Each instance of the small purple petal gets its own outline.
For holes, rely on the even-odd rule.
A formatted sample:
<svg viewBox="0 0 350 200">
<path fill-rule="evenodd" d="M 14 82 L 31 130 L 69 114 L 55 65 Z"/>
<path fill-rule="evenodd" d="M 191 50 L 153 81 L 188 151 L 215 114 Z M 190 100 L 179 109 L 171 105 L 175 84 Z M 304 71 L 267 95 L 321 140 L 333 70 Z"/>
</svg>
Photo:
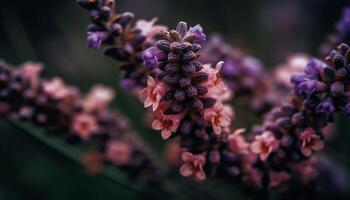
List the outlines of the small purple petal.
<svg viewBox="0 0 350 200">
<path fill-rule="evenodd" d="M 107 34 L 104 32 L 89 32 L 87 33 L 87 37 L 88 47 L 91 48 L 98 49 L 100 48 L 103 41 L 104 40 L 106 39 Z"/>
<path fill-rule="evenodd" d="M 156 67 L 156 66 L 158 62 L 158 58 L 161 51 L 155 47 L 151 47 L 147 49 L 142 53 L 141 58 L 144 62 L 144 65 L 147 67 L 152 68 Z"/>
<path fill-rule="evenodd" d="M 195 43 L 197 43 L 201 44 L 205 42 L 207 38 L 207 37 L 203 32 L 203 28 L 199 25 L 197 25 L 193 27 L 190 27 L 189 32 L 188 30 L 187 34 L 192 34 L 196 36 Z"/>
<path fill-rule="evenodd" d="M 333 102 L 331 98 L 327 98 L 327 99 L 321 102 L 316 108 L 316 112 L 319 116 L 321 121 L 323 121 L 325 122 L 329 121 L 332 115 L 335 111 L 335 106 L 334 108 Z"/>
</svg>

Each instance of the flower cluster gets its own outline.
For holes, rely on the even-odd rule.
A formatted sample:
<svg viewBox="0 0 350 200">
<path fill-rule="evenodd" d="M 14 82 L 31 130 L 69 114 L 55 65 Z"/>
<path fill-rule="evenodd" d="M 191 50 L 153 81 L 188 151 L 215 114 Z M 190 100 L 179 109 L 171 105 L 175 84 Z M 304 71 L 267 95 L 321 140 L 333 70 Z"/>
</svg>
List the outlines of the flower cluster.
<svg viewBox="0 0 350 200">
<path fill-rule="evenodd" d="M 151 64 L 158 69 L 158 73 L 153 77 L 149 76 L 147 87 L 140 94 L 140 98 L 144 103 L 145 107 L 152 107 L 152 111 L 154 119 L 152 126 L 155 130 L 160 130 L 163 138 L 167 139 L 172 136 L 179 136 L 181 139 L 181 145 L 186 151 L 183 156 L 184 165 L 181 169 L 181 172 L 184 176 L 193 175 L 198 179 L 202 181 L 206 176 L 203 168 L 212 168 L 220 162 L 220 151 L 221 145 L 211 145 L 218 143 L 222 140 L 227 139 L 227 131 L 233 117 L 233 112 L 232 108 L 224 103 L 230 96 L 230 94 L 219 73 L 224 62 L 219 62 L 215 67 L 211 67 L 208 63 L 204 65 L 197 61 L 199 56 L 198 52 L 206 38 L 201 27 L 197 25 L 188 29 L 186 23 L 180 22 L 175 30 L 162 33 L 162 39 L 157 42 L 155 46 L 145 50 L 142 56 L 145 63 Z"/>
<path fill-rule="evenodd" d="M 45 128 L 48 132 L 58 135 L 71 144 L 83 143 L 91 146 L 90 150 L 83 159 L 88 170 L 94 173 L 100 172 L 104 164 L 112 164 L 129 173 L 130 176 L 148 181 L 158 181 L 159 175 L 157 171 L 157 166 L 148 151 L 138 138 L 130 132 L 124 119 L 107 109 L 109 104 L 113 99 L 115 95 L 113 90 L 104 86 L 95 86 L 86 96 L 81 96 L 78 89 L 64 83 L 63 80 L 57 77 L 47 80 L 39 77 L 43 68 L 42 64 L 27 62 L 17 68 L 14 68 L 5 63 L 0 63 L 0 116 L 10 118 L 18 118 L 22 120 L 29 121 L 38 126 Z"/>
<path fill-rule="evenodd" d="M 106 47 L 104 51 L 106 55 L 115 59 L 123 64 L 119 67 L 125 72 L 121 81 L 121 86 L 127 91 L 136 92 L 145 86 L 148 74 L 152 73 L 152 68 L 148 65 L 144 66 L 141 60 L 140 53 L 154 43 L 154 37 L 162 31 L 167 29 L 165 26 L 155 25 L 157 19 L 155 18 L 149 21 L 143 20 L 139 20 L 134 24 L 133 22 L 134 16 L 131 12 L 127 12 L 120 14 L 115 13 L 115 5 L 114 0 L 78 0 L 78 3 L 85 9 L 89 11 L 91 23 L 88 28 L 87 36 L 88 46 L 91 48 L 98 49 L 102 46 Z"/>
</svg>

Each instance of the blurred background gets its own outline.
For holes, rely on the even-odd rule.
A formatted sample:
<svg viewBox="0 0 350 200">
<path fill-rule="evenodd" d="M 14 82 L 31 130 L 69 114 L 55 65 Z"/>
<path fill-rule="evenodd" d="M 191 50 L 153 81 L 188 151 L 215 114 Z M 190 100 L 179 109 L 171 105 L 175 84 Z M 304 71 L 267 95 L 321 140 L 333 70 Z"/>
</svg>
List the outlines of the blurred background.
<svg viewBox="0 0 350 200">
<path fill-rule="evenodd" d="M 342 9 L 346 4 L 347 0 L 340 0 L 334 1 L 328 0 L 268 0 L 264 1 L 256 0 L 179 0 L 175 1 L 167 0 L 116 0 L 118 11 L 130 11 L 135 13 L 137 18 L 151 19 L 154 15 L 160 19 L 160 23 L 173 27 L 181 20 L 187 21 L 190 25 L 201 24 L 207 33 L 219 32 L 230 43 L 261 59 L 267 68 L 271 68 L 285 59 L 288 54 L 295 52 L 303 52 L 317 56 L 319 46 L 334 29 L 334 23 L 340 18 Z M 19 64 L 27 60 L 40 61 L 46 65 L 45 72 L 47 77 L 62 76 L 67 82 L 78 86 L 84 91 L 97 83 L 101 83 L 114 87 L 118 92 L 116 101 L 113 106 L 121 112 L 129 121 L 133 128 L 140 133 L 141 137 L 160 154 L 164 146 L 158 134 L 151 133 L 147 126 L 140 121 L 139 116 L 144 113 L 142 106 L 135 97 L 128 95 L 119 89 L 117 85 L 118 78 L 117 63 L 94 50 L 88 49 L 85 39 L 85 31 L 89 20 L 86 12 L 78 6 L 75 0 L 32 0 L 28 1 L 18 0 L 0 0 L 0 58 L 14 64 Z M 0 121 L 0 199 L 20 200 L 25 199 L 48 200 L 71 199 L 138 199 L 133 193 L 96 177 L 89 176 L 82 168 L 43 144 L 4 122 Z M 336 137 L 327 148 L 328 153 L 350 172 L 350 160 L 346 155 L 350 155 L 350 146 L 345 142 L 350 140 L 350 122 L 339 115 L 336 131 Z M 239 195 L 229 187 L 222 187 L 222 193 L 227 193 L 228 197 L 239 199 Z M 216 187 L 220 187 L 220 183 L 211 183 Z"/>
</svg>

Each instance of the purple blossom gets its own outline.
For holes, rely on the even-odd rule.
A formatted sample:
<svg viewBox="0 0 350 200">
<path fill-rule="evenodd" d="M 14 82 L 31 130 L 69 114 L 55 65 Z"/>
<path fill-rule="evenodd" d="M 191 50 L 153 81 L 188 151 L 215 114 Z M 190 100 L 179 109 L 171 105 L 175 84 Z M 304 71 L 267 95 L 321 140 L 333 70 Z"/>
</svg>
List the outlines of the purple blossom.
<svg viewBox="0 0 350 200">
<path fill-rule="evenodd" d="M 237 62 L 236 62 L 232 59 L 229 58 L 224 61 L 224 64 L 221 71 L 222 75 L 228 77 L 234 77 L 238 75 L 240 70 L 240 67 L 239 67 Z"/>
<path fill-rule="evenodd" d="M 296 87 L 296 92 L 299 94 L 303 94 L 309 97 L 315 92 L 320 92 L 326 89 L 326 85 L 323 83 L 317 80 L 306 80 L 302 82 Z"/>
<path fill-rule="evenodd" d="M 151 47 L 147 49 L 142 53 L 141 57 L 144 62 L 144 65 L 147 67 L 152 68 L 156 67 L 156 66 L 158 62 L 159 54 L 161 53 L 160 50 L 155 47 Z"/>
<path fill-rule="evenodd" d="M 255 77 L 260 77 L 263 72 L 263 65 L 260 60 L 254 57 L 250 56 L 246 56 L 243 60 L 243 64 L 247 71 L 248 75 Z"/>
<path fill-rule="evenodd" d="M 333 102 L 331 98 L 327 98 L 327 99 L 321 102 L 316 108 L 316 112 L 319 116 L 320 121 L 322 121 L 326 122 L 330 120 L 332 115 L 335 111 L 335 106 L 334 108 Z"/>
<path fill-rule="evenodd" d="M 348 7 L 343 10 L 343 14 L 341 19 L 337 25 L 337 27 L 336 27 L 339 32 L 341 36 L 345 37 L 350 31 L 350 7 Z"/>
<path fill-rule="evenodd" d="M 195 44 L 196 43 L 197 43 L 201 44 L 205 42 L 207 38 L 207 37 L 203 32 L 203 28 L 199 25 L 195 25 L 197 26 L 192 27 L 191 26 L 187 33 L 188 34 L 192 34 L 196 36 Z"/>
<path fill-rule="evenodd" d="M 107 35 L 106 32 L 103 32 L 97 31 L 95 32 L 88 32 L 87 34 L 87 38 L 88 46 L 89 48 L 98 49 L 101 47 L 102 42 L 106 39 Z"/>
<path fill-rule="evenodd" d="M 305 75 L 309 78 L 315 79 L 319 75 L 321 74 L 323 70 L 327 65 L 322 61 L 318 59 L 311 59 L 311 60 L 307 65 L 304 71 L 305 71 Z"/>
</svg>

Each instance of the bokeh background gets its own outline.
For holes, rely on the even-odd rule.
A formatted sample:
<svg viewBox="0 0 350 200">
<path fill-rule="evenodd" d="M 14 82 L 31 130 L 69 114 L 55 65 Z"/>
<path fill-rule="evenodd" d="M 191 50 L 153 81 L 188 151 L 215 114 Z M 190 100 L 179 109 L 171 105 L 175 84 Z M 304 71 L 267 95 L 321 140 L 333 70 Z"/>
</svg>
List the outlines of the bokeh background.
<svg viewBox="0 0 350 200">
<path fill-rule="evenodd" d="M 346 0 L 264 0 L 175 0 L 117 0 L 117 10 L 122 11 L 131 11 L 136 13 L 137 18 L 149 19 L 156 16 L 160 19 L 160 23 L 170 26 L 175 26 L 180 19 L 193 24 L 201 24 L 208 34 L 218 32 L 230 43 L 261 59 L 267 68 L 271 68 L 285 59 L 288 54 L 295 52 L 305 52 L 312 55 L 318 55 L 319 46 L 334 29 L 334 23 L 339 19 L 343 7 L 350 3 Z M 77 5 L 75 0 L 0 0 L 0 58 L 17 65 L 27 60 L 40 61 L 46 65 L 45 75 L 49 77 L 56 76 L 61 76 L 69 83 L 79 86 L 84 92 L 96 83 L 101 83 L 114 87 L 118 91 L 117 98 L 113 106 L 121 112 L 129 121 L 132 126 L 156 152 L 161 153 L 164 146 L 158 134 L 153 134 L 140 118 L 145 113 L 141 105 L 135 97 L 128 95 L 117 87 L 118 78 L 117 63 L 105 57 L 99 52 L 87 48 L 85 37 L 85 32 L 88 21 L 87 13 Z M 103 199 L 139 199 L 136 194 L 97 177 L 93 177 L 84 172 L 81 167 L 33 138 L 0 120 L 0 199 L 12 200 L 33 199 L 39 200 L 78 199 L 90 200 Z M 336 131 L 336 137 L 327 148 L 327 152 L 348 171 L 350 171 L 350 147 L 349 120 L 339 116 Z M 214 182 L 209 185 L 213 188 L 220 188 L 219 192 L 228 198 L 240 199 L 241 195 L 230 187 L 224 186 L 220 183 Z M 258 123 L 260 119 L 253 119 L 254 123 Z"/>
</svg>

